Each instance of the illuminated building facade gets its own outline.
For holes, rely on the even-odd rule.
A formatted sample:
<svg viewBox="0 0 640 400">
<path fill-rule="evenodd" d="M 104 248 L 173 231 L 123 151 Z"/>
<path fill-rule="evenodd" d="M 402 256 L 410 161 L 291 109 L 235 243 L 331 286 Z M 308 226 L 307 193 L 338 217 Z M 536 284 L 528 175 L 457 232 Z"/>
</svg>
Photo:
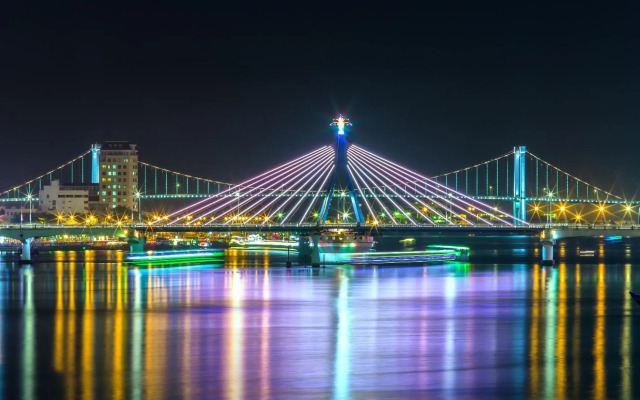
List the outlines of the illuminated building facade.
<svg viewBox="0 0 640 400">
<path fill-rule="evenodd" d="M 38 206 L 41 211 L 47 212 L 84 213 L 94 206 L 98 199 L 97 192 L 97 185 L 61 185 L 59 180 L 53 180 L 50 185 L 43 186 L 39 194 Z"/>
<path fill-rule="evenodd" d="M 100 207 L 104 209 L 113 209 L 120 206 L 136 212 L 138 208 L 136 200 L 136 194 L 138 191 L 138 153 L 135 145 L 125 141 L 110 141 L 102 144 L 99 155 L 100 182 L 99 185 L 99 197 Z"/>
</svg>

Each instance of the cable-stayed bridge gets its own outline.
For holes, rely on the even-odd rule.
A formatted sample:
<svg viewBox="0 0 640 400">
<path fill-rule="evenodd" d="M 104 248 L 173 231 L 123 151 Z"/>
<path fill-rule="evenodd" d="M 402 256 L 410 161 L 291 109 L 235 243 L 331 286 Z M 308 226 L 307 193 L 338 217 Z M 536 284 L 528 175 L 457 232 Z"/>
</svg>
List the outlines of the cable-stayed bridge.
<svg viewBox="0 0 640 400">
<path fill-rule="evenodd" d="M 337 128 L 336 143 L 324 146 L 246 181 L 236 184 L 193 176 L 139 161 L 137 169 L 137 196 L 141 202 L 152 199 L 193 199 L 192 205 L 163 215 L 144 213 L 150 225 L 231 226 L 310 224 L 325 226 L 354 223 L 366 226 L 432 226 L 461 225 L 469 227 L 525 225 L 529 223 L 597 223 L 624 222 L 633 223 L 637 221 L 639 200 L 627 199 L 597 187 L 546 161 L 520 146 L 496 158 L 451 172 L 430 177 L 408 169 L 361 147 L 349 144 L 346 139 L 347 119 L 340 117 L 333 122 Z M 0 203 L 35 203 L 42 188 L 56 179 L 74 184 L 96 183 L 97 165 L 92 149 L 27 182 L 0 192 Z"/>
</svg>

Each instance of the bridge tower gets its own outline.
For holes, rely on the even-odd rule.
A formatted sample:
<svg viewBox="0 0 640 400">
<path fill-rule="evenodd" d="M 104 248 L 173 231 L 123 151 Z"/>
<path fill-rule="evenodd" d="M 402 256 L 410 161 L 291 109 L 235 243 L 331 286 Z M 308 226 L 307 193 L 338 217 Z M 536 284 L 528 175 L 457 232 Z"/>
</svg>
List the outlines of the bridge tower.
<svg viewBox="0 0 640 400">
<path fill-rule="evenodd" d="M 335 167 L 333 176 L 329 188 L 328 193 L 323 202 L 318 221 L 319 224 L 324 225 L 326 221 L 330 207 L 332 198 L 335 192 L 336 184 L 346 184 L 351 202 L 353 211 L 355 215 L 357 223 L 365 224 L 365 220 L 357 198 L 352 178 L 347 167 L 347 144 L 346 140 L 345 127 L 351 125 L 349 119 L 340 114 L 330 126 L 337 126 L 337 135 L 335 149 Z"/>
<path fill-rule="evenodd" d="M 526 161 L 526 146 L 518 146 L 514 148 L 514 191 L 513 212 L 513 216 L 523 221 L 526 221 L 526 194 L 527 196 L 526 187 L 525 171 Z M 514 220 L 514 224 L 519 224 L 519 220 Z"/>
<path fill-rule="evenodd" d="M 100 175 L 100 170 L 99 172 L 100 165 L 99 160 L 101 145 L 96 143 L 96 144 L 91 145 L 92 164 L 91 177 L 91 183 L 95 184 L 99 183 Z"/>
</svg>

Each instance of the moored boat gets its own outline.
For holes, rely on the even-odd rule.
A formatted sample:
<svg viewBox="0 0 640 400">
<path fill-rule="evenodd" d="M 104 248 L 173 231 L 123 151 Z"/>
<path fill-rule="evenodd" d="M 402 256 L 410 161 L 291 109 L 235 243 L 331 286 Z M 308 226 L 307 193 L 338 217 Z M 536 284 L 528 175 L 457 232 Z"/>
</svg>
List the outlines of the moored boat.
<svg viewBox="0 0 640 400">
<path fill-rule="evenodd" d="M 189 250 L 152 251 L 148 251 L 139 253 L 129 253 L 124 259 L 129 263 L 138 265 L 141 264 L 154 264 L 208 262 L 222 260 L 224 256 L 224 249 L 191 249 Z"/>
</svg>

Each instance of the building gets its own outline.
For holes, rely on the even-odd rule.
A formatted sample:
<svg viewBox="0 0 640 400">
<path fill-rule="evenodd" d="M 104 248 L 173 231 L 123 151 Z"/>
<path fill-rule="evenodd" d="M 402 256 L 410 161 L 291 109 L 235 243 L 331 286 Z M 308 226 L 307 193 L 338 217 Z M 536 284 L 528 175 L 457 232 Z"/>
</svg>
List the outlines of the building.
<svg viewBox="0 0 640 400">
<path fill-rule="evenodd" d="M 98 202 L 98 185 L 61 185 L 59 180 L 54 180 L 48 185 L 43 186 L 38 195 L 38 204 L 40 211 L 46 212 L 69 213 L 84 213 L 88 212 L 92 205 Z"/>
<path fill-rule="evenodd" d="M 137 212 L 138 206 L 136 194 L 138 191 L 138 156 L 136 145 L 125 141 L 111 141 L 103 143 L 99 151 L 99 168 L 100 172 L 99 179 L 99 191 L 98 196 L 101 209 L 109 210 L 120 206 Z"/>
<path fill-rule="evenodd" d="M 21 216 L 22 222 L 28 222 L 30 212 L 35 214 L 35 203 L 30 209 L 29 205 L 21 204 L 23 205 L 18 205 L 4 206 L 0 207 L 0 223 L 4 223 L 7 224 L 12 222 L 16 216 Z M 19 222 L 21 218 L 17 218 L 15 222 Z"/>
</svg>

